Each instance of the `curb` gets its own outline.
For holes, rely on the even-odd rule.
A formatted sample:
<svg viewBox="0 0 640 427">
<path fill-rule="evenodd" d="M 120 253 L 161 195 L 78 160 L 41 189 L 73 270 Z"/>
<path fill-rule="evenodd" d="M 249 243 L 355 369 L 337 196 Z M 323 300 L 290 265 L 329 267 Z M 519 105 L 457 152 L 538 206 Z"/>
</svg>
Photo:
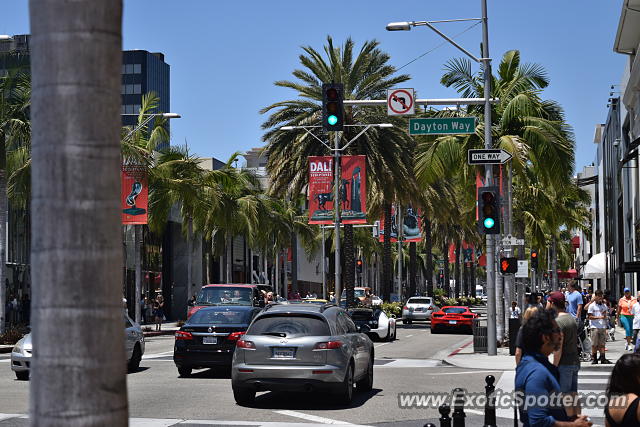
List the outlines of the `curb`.
<svg viewBox="0 0 640 427">
<path fill-rule="evenodd" d="M 176 331 L 174 330 L 163 330 L 161 331 L 155 331 L 143 332 L 144 337 L 151 337 L 169 335 L 174 335 Z"/>
</svg>

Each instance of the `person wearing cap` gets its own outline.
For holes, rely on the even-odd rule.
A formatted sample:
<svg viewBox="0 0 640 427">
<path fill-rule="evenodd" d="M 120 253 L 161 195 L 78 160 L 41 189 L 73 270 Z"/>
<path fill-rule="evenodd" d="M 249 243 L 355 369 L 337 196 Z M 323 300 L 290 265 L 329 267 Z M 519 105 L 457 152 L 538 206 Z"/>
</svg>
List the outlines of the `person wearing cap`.
<svg viewBox="0 0 640 427">
<path fill-rule="evenodd" d="M 605 358 L 605 354 L 606 334 L 608 322 L 608 308 L 603 299 L 603 293 L 601 290 L 597 290 L 594 295 L 593 303 L 588 306 L 588 316 L 590 323 L 592 347 L 592 364 L 597 364 L 598 362 L 597 353 L 600 352 L 600 364 L 610 364 L 611 362 Z"/>
<path fill-rule="evenodd" d="M 633 350 L 632 340 L 633 332 L 633 315 L 630 310 L 637 300 L 631 296 L 631 292 L 629 288 L 624 288 L 624 293 L 623 297 L 619 299 L 617 312 L 620 326 L 624 327 L 627 344 L 626 345 L 625 350 Z"/>
<path fill-rule="evenodd" d="M 560 386 L 560 392 L 573 396 L 577 395 L 578 379 L 578 372 L 580 368 L 580 363 L 577 340 L 578 333 L 577 324 L 573 317 L 565 309 L 565 296 L 561 291 L 550 292 L 547 302 L 546 310 L 554 309 L 557 313 L 556 322 L 561 331 L 561 340 L 559 349 L 553 352 L 553 364 L 558 367 L 559 375 L 558 381 Z M 571 401 L 574 405 L 565 407 L 569 417 L 580 414 L 580 407 L 578 399 L 572 398 Z"/>
</svg>

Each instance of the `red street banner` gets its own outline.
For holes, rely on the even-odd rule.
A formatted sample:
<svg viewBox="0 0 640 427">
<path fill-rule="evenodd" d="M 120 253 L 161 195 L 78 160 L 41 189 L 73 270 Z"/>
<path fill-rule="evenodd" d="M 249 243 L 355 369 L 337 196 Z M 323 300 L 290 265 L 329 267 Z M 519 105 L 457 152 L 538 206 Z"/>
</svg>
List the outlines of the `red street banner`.
<svg viewBox="0 0 640 427">
<path fill-rule="evenodd" d="M 366 224 L 366 173 L 365 156 L 341 156 L 342 177 L 339 192 L 339 200 L 341 211 L 341 222 L 345 224 Z M 334 195 L 333 156 L 309 156 L 309 224 L 333 224 L 334 218 Z"/>
<path fill-rule="evenodd" d="M 421 241 L 422 225 L 420 219 L 421 218 L 420 211 L 415 209 L 411 206 L 407 208 L 403 209 L 403 242 L 417 242 Z M 390 242 L 397 242 L 397 225 L 396 207 L 394 203 L 391 209 L 391 227 Z M 384 213 L 380 220 L 379 242 L 384 242 Z"/>
<path fill-rule="evenodd" d="M 121 198 L 122 220 L 122 224 L 132 225 L 147 224 L 148 216 L 148 190 L 147 177 L 144 168 L 137 166 L 126 165 L 122 167 L 121 176 Z"/>
</svg>

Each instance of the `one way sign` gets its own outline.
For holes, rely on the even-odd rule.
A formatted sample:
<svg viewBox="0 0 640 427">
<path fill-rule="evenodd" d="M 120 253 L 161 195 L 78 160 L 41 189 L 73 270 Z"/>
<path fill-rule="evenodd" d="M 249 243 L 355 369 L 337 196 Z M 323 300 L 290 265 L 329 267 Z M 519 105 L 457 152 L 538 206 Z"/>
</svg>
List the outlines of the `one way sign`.
<svg viewBox="0 0 640 427">
<path fill-rule="evenodd" d="M 510 160 L 513 156 L 508 152 L 501 149 L 469 149 L 468 152 L 468 164 L 472 165 L 485 164 L 503 164 Z"/>
</svg>

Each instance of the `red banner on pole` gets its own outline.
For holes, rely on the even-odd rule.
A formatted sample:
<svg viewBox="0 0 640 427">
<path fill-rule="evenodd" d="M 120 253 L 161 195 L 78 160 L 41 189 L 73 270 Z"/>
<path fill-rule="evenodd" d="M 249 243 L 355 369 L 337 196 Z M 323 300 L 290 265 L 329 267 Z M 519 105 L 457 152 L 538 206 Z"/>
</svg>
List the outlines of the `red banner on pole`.
<svg viewBox="0 0 640 427">
<path fill-rule="evenodd" d="M 134 165 L 126 165 L 122 167 L 121 176 L 121 197 L 122 223 L 129 225 L 147 224 L 148 220 L 148 188 L 146 172 L 143 167 Z"/>
<path fill-rule="evenodd" d="M 341 186 L 339 192 L 339 200 L 341 211 L 341 222 L 345 224 L 366 224 L 366 173 L 365 156 L 342 156 L 341 160 L 342 172 Z M 309 156 L 309 224 L 333 224 L 334 218 L 334 195 L 333 156 Z"/>
</svg>

